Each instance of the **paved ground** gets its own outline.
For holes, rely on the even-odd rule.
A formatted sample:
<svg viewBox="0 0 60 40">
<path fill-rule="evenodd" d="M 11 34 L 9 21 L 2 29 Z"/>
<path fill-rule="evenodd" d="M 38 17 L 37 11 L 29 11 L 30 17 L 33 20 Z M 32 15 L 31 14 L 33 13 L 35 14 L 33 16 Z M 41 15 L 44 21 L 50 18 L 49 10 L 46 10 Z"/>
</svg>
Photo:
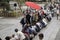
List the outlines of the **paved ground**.
<svg viewBox="0 0 60 40">
<path fill-rule="evenodd" d="M 56 17 L 52 18 L 52 21 L 47 25 L 47 27 L 41 30 L 41 32 L 39 32 L 44 34 L 44 39 L 43 40 L 55 40 L 56 39 L 56 40 L 59 40 L 60 39 L 60 30 L 59 29 L 60 29 L 60 17 L 59 20 L 56 20 Z M 38 34 L 33 40 L 39 40 Z M 39 34 L 39 33 L 38 33 Z"/>
<path fill-rule="evenodd" d="M 5 36 L 7 36 L 11 35 L 15 33 L 14 30 L 16 28 L 18 28 L 20 31 L 22 28 L 20 24 L 21 23 L 19 23 L 21 18 L 5 18 L 1 17 L 3 18 L 0 17 L 0 37 L 4 40 Z"/>
<path fill-rule="evenodd" d="M 11 35 L 15 33 L 14 30 L 16 28 L 18 28 L 20 31 L 22 28 L 20 23 L 19 25 L 19 23 L 21 19 L 22 18 L 0 18 L 0 37 L 4 40 L 4 37 L 8 35 Z M 41 31 L 39 32 L 44 34 L 44 39 L 42 40 L 56 40 L 54 39 L 58 36 L 55 35 L 59 34 L 60 29 L 59 31 L 60 27 L 60 20 L 56 20 L 56 17 L 54 17 L 53 19 L 52 17 L 52 21 L 47 25 L 47 27 L 41 30 Z M 38 35 L 32 40 L 39 40 Z M 59 35 L 58 37 L 60 37 Z M 58 38 L 56 39 L 58 40 Z M 39 33 L 38 32 L 38 34 L 39 34 Z"/>
<path fill-rule="evenodd" d="M 56 36 L 55 40 L 60 40 L 60 28 Z"/>
</svg>

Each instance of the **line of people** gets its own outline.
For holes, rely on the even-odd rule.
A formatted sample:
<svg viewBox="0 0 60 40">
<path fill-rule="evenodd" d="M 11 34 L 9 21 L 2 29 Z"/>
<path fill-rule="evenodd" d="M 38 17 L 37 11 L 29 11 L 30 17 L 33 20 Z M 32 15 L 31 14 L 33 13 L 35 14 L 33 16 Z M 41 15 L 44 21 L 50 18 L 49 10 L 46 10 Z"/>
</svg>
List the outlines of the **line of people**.
<svg viewBox="0 0 60 40">
<path fill-rule="evenodd" d="M 14 34 L 11 36 L 6 36 L 5 39 L 8 40 L 33 40 L 34 37 L 39 33 L 41 29 L 45 28 L 47 25 L 51 20 L 52 18 L 48 15 L 50 14 L 45 14 L 42 9 L 40 12 L 36 11 L 35 13 L 33 12 L 28 13 L 27 11 L 27 14 L 24 14 L 22 19 L 21 19 L 20 23 L 22 26 L 22 30 L 20 31 L 17 29 L 13 30 L 17 33 L 15 34 Z M 41 35 L 42 38 L 44 36 L 42 35 Z M 40 38 L 40 34 L 39 37 Z"/>
<path fill-rule="evenodd" d="M 14 34 L 11 36 L 6 36 L 5 39 L 8 40 L 33 40 L 34 37 L 39 33 L 41 29 L 45 28 L 47 25 L 51 20 L 52 19 L 50 15 L 49 17 L 50 14 L 45 14 L 43 10 L 42 9 L 38 12 L 39 11 L 33 12 L 30 11 L 29 13 L 27 10 L 26 14 L 23 14 L 23 18 L 21 19 L 20 23 L 22 26 L 22 30 L 20 31 L 17 29 L 15 29 L 16 34 Z M 2 40 L 2 39 L 1 38 L 1 40 Z"/>
<path fill-rule="evenodd" d="M 32 10 L 26 10 L 25 13 L 23 11 L 23 17 L 20 22 L 20 23 L 22 26 L 22 30 L 20 31 L 17 29 L 13 30 L 17 33 L 15 34 L 14 34 L 11 36 L 7 36 L 6 35 L 5 40 L 33 40 L 34 37 L 39 33 L 41 29 L 45 28 L 51 20 L 53 15 L 55 14 L 52 13 L 45 13 L 41 7 L 41 10 L 33 12 Z M 51 8 L 46 12 L 49 12 L 49 10 L 52 11 L 53 7 L 52 6 L 48 7 Z M 39 35 L 39 38 L 42 39 L 43 38 L 43 34 Z M 56 11 L 58 10 L 53 9 Z M 1 37 L 0 40 L 2 40 Z M 56 13 L 56 12 L 55 11 L 55 13 Z M 51 17 L 51 15 L 52 15 L 52 16 Z M 57 14 L 57 16 L 58 16 L 58 15 Z"/>
<path fill-rule="evenodd" d="M 39 31 L 40 33 L 40 30 L 46 27 L 48 23 L 49 22 L 50 22 L 52 18 L 49 16 L 50 14 L 45 14 L 43 10 L 39 11 L 41 12 L 36 11 L 35 13 L 30 11 L 30 13 L 27 12 L 26 16 L 24 13 L 24 16 L 20 22 L 22 25 L 22 31 L 25 35 L 26 36 L 26 40 L 32 40 L 38 33 Z M 52 15 L 53 14 L 51 14 L 51 15 Z"/>
</svg>

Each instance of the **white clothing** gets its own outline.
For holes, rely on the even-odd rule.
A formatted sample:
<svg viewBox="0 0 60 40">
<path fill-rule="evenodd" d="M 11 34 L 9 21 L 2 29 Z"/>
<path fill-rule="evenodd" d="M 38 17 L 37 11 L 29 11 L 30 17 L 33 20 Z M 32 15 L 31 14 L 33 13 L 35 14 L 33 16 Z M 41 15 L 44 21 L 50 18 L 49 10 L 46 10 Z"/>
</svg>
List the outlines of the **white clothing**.
<svg viewBox="0 0 60 40">
<path fill-rule="evenodd" d="M 18 30 L 17 35 L 20 39 L 21 40 L 25 39 L 25 35 L 20 31 L 19 32 Z"/>
<path fill-rule="evenodd" d="M 35 23 L 40 27 L 41 24 L 39 22 Z"/>
<path fill-rule="evenodd" d="M 49 14 L 48 17 L 52 18 L 52 16 L 53 15 Z"/>
<path fill-rule="evenodd" d="M 54 8 L 54 12 L 57 12 L 57 8 Z"/>
<path fill-rule="evenodd" d="M 14 36 L 16 37 L 9 39 L 12 40 L 17 40 L 18 38 L 18 36 Z"/>
<path fill-rule="evenodd" d="M 43 23 L 44 21 L 45 25 L 47 25 L 47 21 L 44 17 L 43 19 Z"/>
<path fill-rule="evenodd" d="M 36 28 L 35 24 L 34 26 L 31 27 Z"/>
<path fill-rule="evenodd" d="M 32 30 L 36 31 L 35 30 L 36 26 L 32 26 Z"/>
<path fill-rule="evenodd" d="M 57 14 L 59 14 L 59 10 L 57 10 Z"/>
<path fill-rule="evenodd" d="M 17 39 L 18 39 L 18 38 L 17 34 L 14 38 Z"/>
<path fill-rule="evenodd" d="M 10 40 L 17 40 L 15 38 L 11 38 Z"/>
<path fill-rule="evenodd" d="M 35 24 L 37 25 L 41 28 L 39 29 L 42 29 L 41 24 L 38 22 Z"/>
</svg>

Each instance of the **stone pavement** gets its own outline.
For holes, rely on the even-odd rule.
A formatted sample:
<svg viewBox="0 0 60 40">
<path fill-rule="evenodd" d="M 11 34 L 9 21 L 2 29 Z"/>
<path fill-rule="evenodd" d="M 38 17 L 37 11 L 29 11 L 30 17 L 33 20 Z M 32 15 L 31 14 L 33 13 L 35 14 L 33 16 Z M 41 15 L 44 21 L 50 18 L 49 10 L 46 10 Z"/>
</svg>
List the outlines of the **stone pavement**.
<svg viewBox="0 0 60 40">
<path fill-rule="evenodd" d="M 55 40 L 60 40 L 60 28 L 56 36 Z"/>
<path fill-rule="evenodd" d="M 39 32 L 44 34 L 44 39 L 43 40 L 55 40 L 56 39 L 56 40 L 59 40 L 60 39 L 60 34 L 59 33 L 60 33 L 60 30 L 59 29 L 60 29 L 60 17 L 59 17 L 59 20 L 56 19 L 56 17 L 52 18 L 51 22 L 49 23 L 46 28 L 43 29 Z M 39 40 L 39 37 L 38 36 L 40 34 L 38 33 L 38 35 L 33 40 Z M 59 32 L 59 33 L 58 32 Z M 58 34 L 58 35 L 57 35 Z M 58 36 L 58 37 L 57 36 Z M 56 37 L 57 37 L 57 38 Z"/>
<path fill-rule="evenodd" d="M 0 18 L 0 36 L 4 40 L 5 37 L 13 34 L 15 34 L 14 29 L 17 28 L 20 30 L 22 29 L 21 24 L 19 23 L 20 22 L 21 18 L 17 18 L 16 20 L 15 18 Z M 40 33 L 43 33 L 44 34 L 44 39 L 43 40 L 55 40 L 56 36 L 59 31 L 60 28 L 59 25 L 60 26 L 60 20 L 56 20 L 56 17 L 53 17 L 50 23 L 47 25 L 47 27 L 41 30 Z M 38 34 L 33 40 L 39 40 Z M 39 34 L 39 33 L 38 33 Z"/>
<path fill-rule="evenodd" d="M 60 28 L 59 30 L 57 33 L 55 40 L 60 40 Z M 60 22 L 60 17 L 59 20 Z M 60 27 L 60 23 L 59 26 Z"/>
<path fill-rule="evenodd" d="M 6 39 L 3 39 L 7 36 L 12 36 L 10 35 L 15 34 L 14 29 L 17 28 L 20 30 L 22 29 L 21 24 L 19 23 L 22 17 L 20 18 L 6 18 L 0 17 L 0 37 L 4 40 Z"/>
</svg>

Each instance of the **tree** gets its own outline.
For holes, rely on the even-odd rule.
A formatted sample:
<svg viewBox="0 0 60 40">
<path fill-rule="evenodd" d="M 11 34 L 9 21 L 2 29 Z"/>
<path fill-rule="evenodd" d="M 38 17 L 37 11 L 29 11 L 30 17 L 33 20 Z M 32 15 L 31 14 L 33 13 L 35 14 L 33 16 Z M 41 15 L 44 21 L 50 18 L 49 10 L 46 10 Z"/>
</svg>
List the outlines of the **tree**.
<svg viewBox="0 0 60 40">
<path fill-rule="evenodd" d="M 10 9 L 9 2 L 10 0 L 0 0 L 0 7 L 2 7 L 4 11 L 5 9 L 8 10 Z"/>
<path fill-rule="evenodd" d="M 0 0 L 0 2 L 9 2 L 11 0 Z"/>
<path fill-rule="evenodd" d="M 44 2 L 46 2 L 46 0 L 41 0 Z"/>
<path fill-rule="evenodd" d="M 37 0 L 29 0 L 33 2 Z"/>
</svg>

